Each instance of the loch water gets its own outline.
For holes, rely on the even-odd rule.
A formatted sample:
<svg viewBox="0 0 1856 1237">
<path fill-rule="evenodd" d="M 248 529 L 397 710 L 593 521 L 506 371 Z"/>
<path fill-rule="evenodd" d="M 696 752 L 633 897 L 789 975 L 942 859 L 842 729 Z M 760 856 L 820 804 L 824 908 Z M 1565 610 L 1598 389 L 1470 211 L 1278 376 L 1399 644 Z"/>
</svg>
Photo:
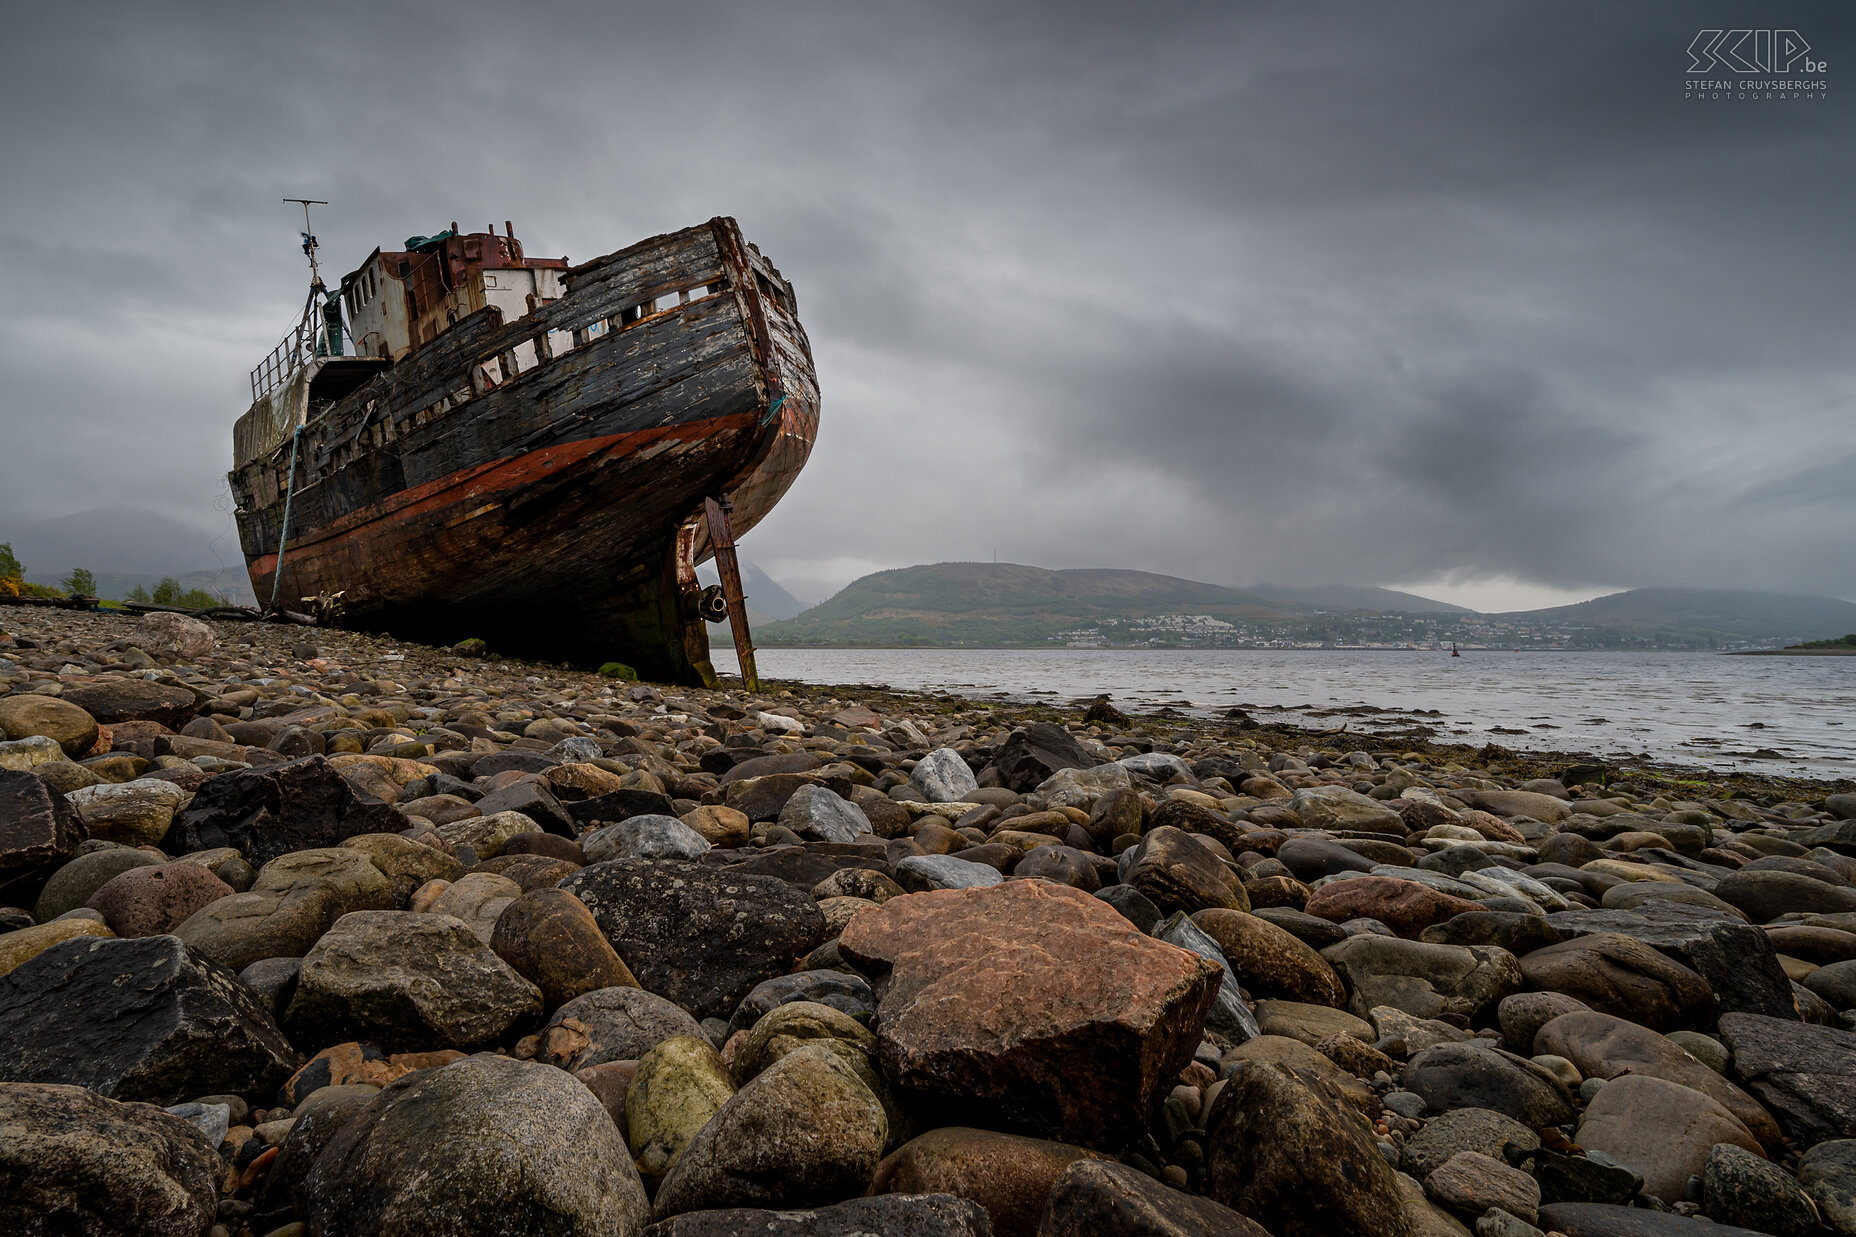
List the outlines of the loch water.
<svg viewBox="0 0 1856 1237">
<path fill-rule="evenodd" d="M 867 685 L 986 698 L 1067 703 L 1105 693 L 1131 713 L 1170 708 L 1194 717 L 1213 717 L 1241 707 L 1260 722 L 1286 721 L 1316 729 L 1346 729 L 1365 738 L 1429 726 L 1440 741 L 1592 755 L 1609 760 L 1643 761 L 1822 779 L 1856 776 L 1856 657 L 1732 656 L 1683 652 L 1468 652 L 1374 650 L 768 649 L 756 654 L 763 677 L 820 684 Z M 714 663 L 726 674 L 737 671 L 735 655 L 717 644 Z"/>
</svg>

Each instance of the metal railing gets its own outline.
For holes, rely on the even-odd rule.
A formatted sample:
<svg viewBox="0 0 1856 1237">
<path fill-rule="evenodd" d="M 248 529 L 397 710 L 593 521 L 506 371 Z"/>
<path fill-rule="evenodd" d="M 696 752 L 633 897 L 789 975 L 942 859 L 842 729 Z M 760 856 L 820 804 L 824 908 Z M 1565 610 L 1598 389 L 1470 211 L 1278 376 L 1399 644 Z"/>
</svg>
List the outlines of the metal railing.
<svg viewBox="0 0 1856 1237">
<path fill-rule="evenodd" d="M 345 323 L 336 322 L 338 334 L 331 347 L 321 298 L 312 297 L 306 313 L 265 359 L 250 374 L 253 403 L 280 388 L 313 359 L 331 355 L 342 355 L 344 338 L 352 345 Z"/>
</svg>

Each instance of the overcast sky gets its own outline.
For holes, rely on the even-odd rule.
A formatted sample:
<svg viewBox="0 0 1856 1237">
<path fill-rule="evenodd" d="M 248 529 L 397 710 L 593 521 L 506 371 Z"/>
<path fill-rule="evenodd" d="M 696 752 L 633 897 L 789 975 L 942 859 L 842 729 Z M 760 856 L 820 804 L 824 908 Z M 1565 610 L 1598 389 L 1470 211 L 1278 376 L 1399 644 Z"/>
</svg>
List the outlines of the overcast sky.
<svg viewBox="0 0 1856 1237">
<path fill-rule="evenodd" d="M 1500 609 L 1645 584 L 1759 587 L 1856 597 L 1856 237 L 1852 236 L 1856 24 L 1843 4 L 1054 4 L 749 4 L 10 5 L 0 244 L 0 517 L 41 518 L 101 505 L 147 506 L 216 533 L 226 528 L 230 425 L 250 402 L 246 374 L 296 316 L 305 278 L 289 196 L 317 197 L 324 258 L 339 271 L 409 235 L 512 219 L 530 252 L 584 259 L 662 231 L 730 213 L 795 284 L 825 399 L 818 448 L 784 504 L 743 541 L 744 554 L 810 601 L 873 569 L 949 559 L 1138 567 L 1222 583 L 1384 583 Z M 1791 27 L 1828 63 L 1826 98 L 1684 100 L 1689 46 L 1700 28 Z"/>
</svg>

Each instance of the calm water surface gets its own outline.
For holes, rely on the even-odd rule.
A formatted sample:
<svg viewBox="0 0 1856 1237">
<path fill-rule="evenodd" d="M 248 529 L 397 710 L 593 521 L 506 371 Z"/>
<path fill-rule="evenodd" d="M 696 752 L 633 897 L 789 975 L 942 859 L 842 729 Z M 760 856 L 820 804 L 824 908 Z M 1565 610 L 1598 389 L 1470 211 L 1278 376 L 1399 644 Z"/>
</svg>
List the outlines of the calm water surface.
<svg viewBox="0 0 1856 1237">
<path fill-rule="evenodd" d="M 1726 770 L 1831 778 L 1856 775 L 1856 657 L 1749 657 L 1694 653 L 1473 653 L 1223 650 L 765 650 L 757 656 L 764 676 L 833 685 L 878 684 L 901 690 L 945 691 L 969 697 L 1064 702 L 1108 692 L 1124 710 L 1150 710 L 1168 706 L 1201 717 L 1244 706 L 1260 721 L 1283 720 L 1324 730 L 1342 726 L 1364 735 L 1430 725 L 1443 740 L 1675 762 Z M 737 671 L 736 658 L 718 642 L 714 659 L 719 670 Z M 1341 714 L 1332 711 L 1358 705 L 1392 712 Z"/>
</svg>

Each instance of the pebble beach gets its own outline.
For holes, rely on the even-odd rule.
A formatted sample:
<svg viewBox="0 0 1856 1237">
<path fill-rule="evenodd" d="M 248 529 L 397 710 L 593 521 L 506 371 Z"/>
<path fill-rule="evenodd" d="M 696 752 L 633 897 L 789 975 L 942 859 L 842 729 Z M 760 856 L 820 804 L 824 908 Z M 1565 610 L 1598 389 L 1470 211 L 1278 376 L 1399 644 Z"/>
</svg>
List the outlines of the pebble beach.
<svg viewBox="0 0 1856 1237">
<path fill-rule="evenodd" d="M 1125 714 L 1108 698 L 1042 705 L 796 682 L 710 691 L 659 686 L 343 631 L 24 608 L 0 609 L 0 1232 L 207 1237 L 808 1234 L 1364 1237 L 1683 1237 L 1856 1235 L 1856 786 L 1300 730 L 1250 719 Z"/>
</svg>

